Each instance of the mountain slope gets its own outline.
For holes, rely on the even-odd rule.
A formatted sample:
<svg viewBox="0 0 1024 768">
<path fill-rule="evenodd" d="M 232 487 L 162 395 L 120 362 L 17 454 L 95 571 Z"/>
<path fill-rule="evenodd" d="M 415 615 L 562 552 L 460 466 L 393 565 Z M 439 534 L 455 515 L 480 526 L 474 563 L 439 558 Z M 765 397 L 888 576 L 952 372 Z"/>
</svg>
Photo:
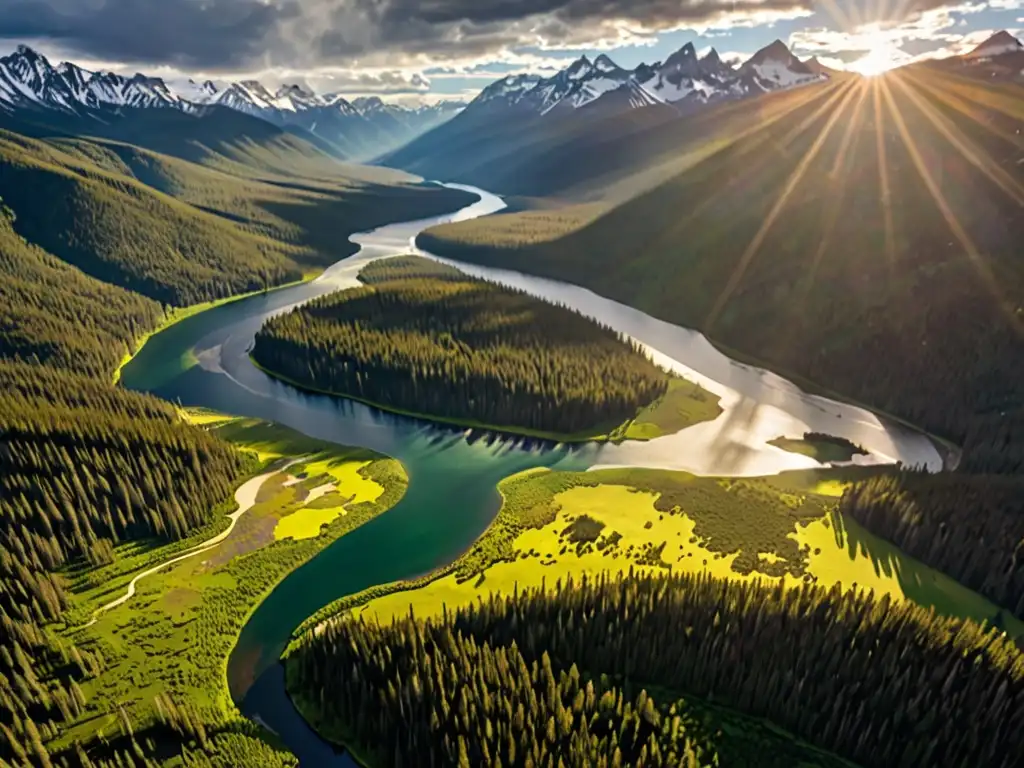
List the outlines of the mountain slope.
<svg viewBox="0 0 1024 768">
<path fill-rule="evenodd" d="M 991 58 L 1004 55 L 1024 52 L 1024 44 L 1008 32 L 1004 30 L 996 33 L 976 47 L 962 58 L 969 60 L 987 58 Z"/>
<path fill-rule="evenodd" d="M 289 177 L 273 173 L 277 164 L 302 156 L 288 144 L 281 155 L 273 155 L 274 146 L 249 144 L 219 157 L 227 170 L 241 169 L 239 174 L 201 166 L 121 143 L 59 135 L 43 140 L 0 129 L 0 197 L 15 214 L 13 225 L 18 234 L 49 253 L 103 281 L 125 287 L 166 304 L 182 306 L 291 281 L 351 254 L 357 247 L 347 241 L 347 235 L 393 220 L 436 214 L 455 209 L 473 198 L 465 193 L 415 184 L 412 178 L 381 169 L 348 174 L 349 168 L 306 146 L 308 163 L 315 164 L 318 177 L 297 176 L 302 164 L 294 161 Z M 166 111 L 190 121 L 195 117 Z M 257 120 L 273 132 L 280 130 Z"/>
<path fill-rule="evenodd" d="M 700 59 L 690 43 L 661 63 L 624 70 L 604 55 L 593 61 L 583 56 L 552 77 L 509 76 L 487 87 L 460 115 L 382 158 L 379 162 L 430 177 L 464 181 L 511 194 L 548 195 L 579 194 L 573 187 L 596 165 L 594 176 L 602 175 L 610 161 L 624 175 L 638 174 L 651 159 L 646 132 L 668 136 L 673 132 L 665 124 L 735 101 L 797 86 L 823 82 L 828 77 L 811 72 L 779 42 L 760 51 L 738 71 L 724 64 L 713 50 Z M 615 153 L 612 158 L 594 151 L 597 146 Z M 587 190 L 582 194 L 590 200 L 603 193 Z M 635 155 L 633 171 L 628 171 L 629 154 Z M 567 183 L 565 172 L 574 179 Z"/>
<path fill-rule="evenodd" d="M 721 343 L 828 388 L 883 408 L 958 441 L 979 439 L 978 425 L 1024 409 L 1024 265 L 1018 257 L 1024 234 L 1024 155 L 1012 137 L 1024 96 L 941 77 L 901 74 L 875 81 L 850 80 L 830 86 L 780 120 L 739 138 L 655 189 L 617 207 L 582 228 L 542 239 L 539 244 L 518 246 L 512 227 L 489 237 L 487 221 L 442 227 L 421 237 L 425 246 L 442 254 L 523 270 L 579 283 L 671 321 L 704 330 Z"/>
<path fill-rule="evenodd" d="M 507 195 L 545 196 L 576 201 L 617 202 L 651 188 L 684 169 L 709 150 L 814 96 L 815 88 L 786 91 L 749 100 L 724 100 L 695 111 L 681 119 L 673 106 L 663 104 L 608 113 L 601 109 L 602 98 L 562 119 L 539 117 L 499 121 L 468 109 L 440 129 L 421 137 L 387 159 L 388 163 L 430 177 L 464 181 Z M 612 91 L 604 99 L 618 98 L 619 91 Z"/>
<path fill-rule="evenodd" d="M 0 114 L 55 120 L 56 116 L 76 116 L 94 124 L 87 131 L 112 136 L 104 127 L 131 111 L 162 111 L 162 119 L 179 129 L 188 123 L 167 114 L 219 116 L 223 122 L 230 119 L 221 114 L 225 110 L 272 124 L 338 156 L 368 158 L 395 147 L 450 118 L 462 108 L 462 103 L 447 102 L 416 108 L 384 104 L 378 99 L 363 99 L 358 107 L 338 95 L 320 95 L 298 84 L 286 84 L 272 92 L 258 81 L 250 80 L 219 86 L 210 80 L 200 84 L 191 81 L 175 84 L 141 74 L 127 77 L 110 72 L 93 72 L 66 61 L 54 67 L 44 56 L 22 44 L 13 53 L 0 58 Z M 138 142 L 140 137 L 121 134 L 117 138 Z"/>
</svg>

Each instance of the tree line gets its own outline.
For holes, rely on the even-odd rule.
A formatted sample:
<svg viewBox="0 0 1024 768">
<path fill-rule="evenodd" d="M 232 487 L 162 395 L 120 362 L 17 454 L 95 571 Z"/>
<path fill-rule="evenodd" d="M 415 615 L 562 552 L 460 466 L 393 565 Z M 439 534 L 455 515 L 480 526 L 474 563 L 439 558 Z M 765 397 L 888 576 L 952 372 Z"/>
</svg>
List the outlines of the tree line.
<svg viewBox="0 0 1024 768">
<path fill-rule="evenodd" d="M 103 672 L 104 660 L 99 647 L 81 648 L 55 635 L 49 626 L 66 618 L 69 605 L 67 567 L 78 562 L 96 568 L 113 562 L 115 545 L 131 541 L 171 541 L 182 539 L 226 512 L 236 480 L 252 469 L 252 461 L 212 435 L 183 423 L 171 405 L 148 396 L 113 388 L 107 381 L 42 366 L 0 360 L 0 619 L 4 624 L 0 647 L 0 757 L 14 760 L 24 751 L 35 756 L 36 764 L 47 766 L 43 744 L 58 736 L 64 723 L 78 718 L 87 704 L 78 683 Z"/>
<path fill-rule="evenodd" d="M 552 305 L 517 291 L 411 257 L 372 263 L 360 275 L 370 286 L 331 294 L 268 321 L 257 335 L 252 357 L 262 366 L 302 385 L 368 400 L 380 405 L 435 416 L 570 434 L 620 424 L 665 393 L 669 378 L 632 344 L 611 330 L 564 307 Z"/>
<path fill-rule="evenodd" d="M 855 484 L 845 492 L 839 509 L 869 530 L 895 544 L 902 550 L 1024 619 L 1024 480 L 1015 476 L 954 474 L 931 476 L 923 472 L 903 471 L 897 474 L 881 475 Z"/>
<path fill-rule="evenodd" d="M 287 659 L 289 689 L 322 729 L 375 756 L 375 765 L 705 765 L 703 753 L 671 724 L 671 714 L 658 705 L 686 693 L 772 722 L 811 743 L 866 767 L 978 765 L 1011 768 L 1024 748 L 1024 658 L 1014 644 L 999 633 L 883 597 L 807 586 L 792 590 L 694 575 L 631 575 L 627 578 L 602 576 L 496 595 L 428 620 L 411 615 L 388 626 L 343 617 L 305 635 Z M 627 693 L 643 686 L 658 686 L 646 699 Z"/>
</svg>

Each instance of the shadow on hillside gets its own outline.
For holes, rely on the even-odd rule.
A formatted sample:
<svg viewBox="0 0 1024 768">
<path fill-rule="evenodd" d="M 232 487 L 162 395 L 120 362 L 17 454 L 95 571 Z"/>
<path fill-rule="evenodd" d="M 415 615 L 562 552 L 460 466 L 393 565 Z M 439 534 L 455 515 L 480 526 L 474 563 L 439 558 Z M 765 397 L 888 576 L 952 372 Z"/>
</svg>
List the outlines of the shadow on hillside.
<svg viewBox="0 0 1024 768">
<path fill-rule="evenodd" d="M 845 550 L 851 561 L 864 557 L 869 558 L 877 575 L 895 578 L 906 598 L 926 609 L 932 609 L 938 614 L 988 623 L 1003 629 L 1020 640 L 1024 640 L 1024 624 L 980 595 L 970 590 L 952 579 L 914 559 L 889 542 L 869 532 L 853 519 L 844 516 L 834 509 L 829 517 L 837 546 Z"/>
</svg>

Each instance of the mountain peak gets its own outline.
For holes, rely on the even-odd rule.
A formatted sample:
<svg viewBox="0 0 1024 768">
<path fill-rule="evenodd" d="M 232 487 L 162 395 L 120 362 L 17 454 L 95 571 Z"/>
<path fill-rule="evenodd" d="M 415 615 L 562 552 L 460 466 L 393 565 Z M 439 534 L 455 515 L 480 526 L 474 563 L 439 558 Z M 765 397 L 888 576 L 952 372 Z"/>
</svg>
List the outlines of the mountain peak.
<svg viewBox="0 0 1024 768">
<path fill-rule="evenodd" d="M 578 79 L 593 69 L 593 64 L 587 56 L 584 55 L 575 61 L 564 71 L 570 79 Z"/>
<path fill-rule="evenodd" d="M 594 62 L 594 66 L 598 71 L 607 72 L 618 71 L 620 68 L 610 57 L 604 54 L 602 54 L 596 58 Z"/>
<path fill-rule="evenodd" d="M 721 59 L 716 49 L 712 47 L 705 56 L 700 59 L 701 63 L 715 64 L 713 65 L 721 64 Z"/>
<path fill-rule="evenodd" d="M 19 44 L 16 46 L 15 53 L 19 56 L 36 59 L 45 59 L 45 57 L 26 44 Z"/>
<path fill-rule="evenodd" d="M 774 61 L 787 62 L 794 57 L 787 45 L 777 38 L 772 43 L 755 53 L 751 60 L 758 59 L 762 61 L 770 60 Z"/>
<path fill-rule="evenodd" d="M 1015 37 L 1006 31 L 1002 30 L 994 34 L 967 54 L 966 58 L 990 57 L 1024 51 L 1024 45 Z"/>
<path fill-rule="evenodd" d="M 369 97 L 360 97 L 355 99 L 351 102 L 354 107 L 360 111 L 371 111 L 383 109 L 385 105 L 382 99 L 378 96 L 371 96 Z"/>
</svg>

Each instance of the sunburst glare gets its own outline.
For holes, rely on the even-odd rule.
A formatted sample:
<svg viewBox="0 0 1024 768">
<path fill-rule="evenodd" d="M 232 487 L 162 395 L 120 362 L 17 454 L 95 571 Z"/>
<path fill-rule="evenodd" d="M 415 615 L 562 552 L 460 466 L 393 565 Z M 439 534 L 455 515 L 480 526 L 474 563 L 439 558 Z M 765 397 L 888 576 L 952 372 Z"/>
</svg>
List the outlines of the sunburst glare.
<svg viewBox="0 0 1024 768">
<path fill-rule="evenodd" d="M 896 47 L 880 30 L 866 34 L 866 41 L 869 49 L 867 54 L 849 65 L 851 70 L 867 77 L 874 77 L 892 69 L 905 62 L 906 55 Z"/>
</svg>

